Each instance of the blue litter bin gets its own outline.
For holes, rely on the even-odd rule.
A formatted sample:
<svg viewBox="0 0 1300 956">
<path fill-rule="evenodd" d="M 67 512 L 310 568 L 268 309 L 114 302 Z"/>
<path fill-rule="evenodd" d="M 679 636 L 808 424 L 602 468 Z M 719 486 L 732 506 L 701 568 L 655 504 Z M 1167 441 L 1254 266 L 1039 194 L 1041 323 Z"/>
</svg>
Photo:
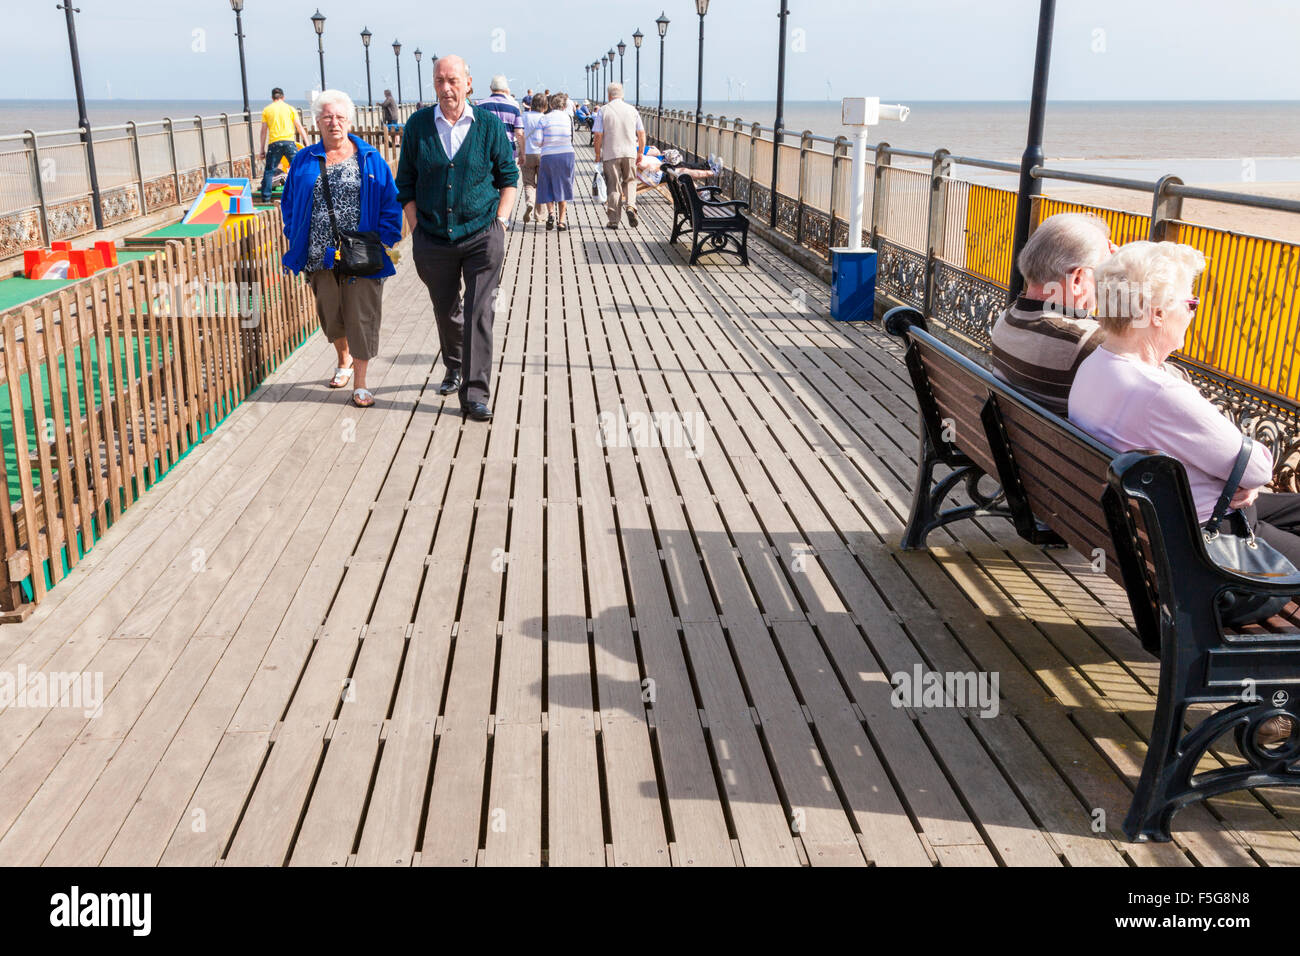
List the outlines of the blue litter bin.
<svg viewBox="0 0 1300 956">
<path fill-rule="evenodd" d="M 877 262 L 877 250 L 867 248 L 852 250 L 845 248 L 832 248 L 832 275 L 830 309 L 832 318 L 842 321 L 861 321 L 873 319 Z"/>
</svg>

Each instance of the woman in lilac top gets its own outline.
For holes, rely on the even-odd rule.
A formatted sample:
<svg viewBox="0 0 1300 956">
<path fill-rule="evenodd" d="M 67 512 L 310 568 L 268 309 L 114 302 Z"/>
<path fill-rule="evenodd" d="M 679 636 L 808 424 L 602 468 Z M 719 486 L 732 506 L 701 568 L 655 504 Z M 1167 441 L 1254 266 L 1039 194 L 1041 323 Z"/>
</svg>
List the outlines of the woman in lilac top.
<svg viewBox="0 0 1300 956">
<path fill-rule="evenodd" d="M 1194 281 L 1205 265 L 1204 254 L 1187 244 L 1131 242 L 1095 269 L 1099 320 L 1105 337 L 1100 347 L 1081 363 L 1069 394 L 1069 419 L 1116 450 L 1154 449 L 1180 460 L 1186 471 L 1200 523 L 1208 521 L 1242 446 L 1242 433 L 1192 384 L 1161 367 L 1170 354 L 1181 348 L 1199 303 L 1192 293 Z M 1228 523 L 1235 534 L 1247 536 L 1247 525 L 1295 564 L 1300 567 L 1300 494 L 1270 493 L 1261 489 L 1271 480 L 1274 462 L 1266 446 L 1256 443 L 1241 483 L 1232 500 Z"/>
</svg>

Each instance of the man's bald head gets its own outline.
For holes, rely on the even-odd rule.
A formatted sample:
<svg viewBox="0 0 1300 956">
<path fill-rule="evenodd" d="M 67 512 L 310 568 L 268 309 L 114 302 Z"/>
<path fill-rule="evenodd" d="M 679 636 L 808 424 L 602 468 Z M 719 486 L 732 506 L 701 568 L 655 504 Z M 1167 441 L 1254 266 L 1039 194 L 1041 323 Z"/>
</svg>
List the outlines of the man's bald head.
<svg viewBox="0 0 1300 956">
<path fill-rule="evenodd" d="M 467 65 L 461 57 L 454 55 L 448 55 L 439 58 L 436 62 L 434 77 L 434 85 L 443 114 L 449 119 L 458 119 L 464 110 L 472 84 Z"/>
<path fill-rule="evenodd" d="M 438 58 L 435 68 L 435 78 L 446 73 L 463 75 L 467 80 L 469 76 L 468 66 L 463 58 L 457 55 L 447 55 Z"/>
</svg>

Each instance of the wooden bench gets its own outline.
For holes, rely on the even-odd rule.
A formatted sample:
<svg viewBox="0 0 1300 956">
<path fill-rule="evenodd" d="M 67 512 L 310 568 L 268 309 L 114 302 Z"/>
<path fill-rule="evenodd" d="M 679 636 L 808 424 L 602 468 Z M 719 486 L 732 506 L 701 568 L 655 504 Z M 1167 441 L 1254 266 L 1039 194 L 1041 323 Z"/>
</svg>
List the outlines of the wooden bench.
<svg viewBox="0 0 1300 956">
<path fill-rule="evenodd" d="M 719 200 L 707 198 L 717 194 L 718 186 L 697 187 L 693 178 L 687 175 L 679 175 L 676 170 L 667 170 L 665 176 L 674 204 L 674 224 L 670 239 L 673 243 L 690 228 L 692 243 L 689 265 L 696 264 L 700 256 L 709 252 L 726 253 L 738 255 L 743 265 L 748 265 L 747 236 L 749 223 L 742 210 L 748 208 L 748 203 L 736 200 Z"/>
<path fill-rule="evenodd" d="M 1040 544 L 1062 541 L 1091 559 L 1126 591 L 1140 641 L 1161 663 L 1156 708 L 1145 762 L 1123 828 L 1129 839 L 1167 841 L 1172 814 L 1189 803 L 1232 790 L 1261 786 L 1300 784 L 1300 772 L 1290 767 L 1300 754 L 1300 606 L 1293 602 L 1268 622 L 1230 630 L 1221 626 L 1217 601 L 1226 589 L 1276 595 L 1300 595 L 1300 577 L 1272 579 L 1244 576 L 1220 567 L 1208 556 L 1183 465 L 1159 452 L 1116 452 L 1019 393 L 984 368 L 931 334 L 919 312 L 905 307 L 891 310 L 883 319 L 887 330 L 907 343 L 906 362 L 918 402 L 922 436 L 917 485 L 902 548 L 922 548 L 930 531 L 960 519 L 989 515 L 1010 519 L 1021 537 Z M 963 483 L 975 503 L 941 510 L 948 495 Z M 1194 726 L 1188 727 L 1188 707 L 1201 704 L 1222 705 Z M 1227 757 L 1222 738 L 1230 735 L 1241 759 L 1224 767 L 1208 750 Z M 998 482 L 996 491 L 977 487 L 986 475 Z M 1278 741 L 1278 718 L 1289 735 Z M 1214 769 L 1197 772 L 1201 761 Z M 940 464 L 952 470 L 937 475 Z"/>
</svg>

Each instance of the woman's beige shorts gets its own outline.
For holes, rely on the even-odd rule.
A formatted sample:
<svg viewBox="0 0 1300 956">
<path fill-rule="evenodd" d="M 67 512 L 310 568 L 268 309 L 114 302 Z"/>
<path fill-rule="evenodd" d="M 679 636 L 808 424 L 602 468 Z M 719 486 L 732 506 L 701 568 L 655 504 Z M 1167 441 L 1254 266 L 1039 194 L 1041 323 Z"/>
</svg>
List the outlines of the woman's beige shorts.
<svg viewBox="0 0 1300 956">
<path fill-rule="evenodd" d="M 330 342 L 346 337 L 350 353 L 356 359 L 365 361 L 374 357 L 378 351 L 382 304 L 382 279 L 344 276 L 331 270 L 319 270 L 309 274 L 309 282 L 315 294 L 317 312 L 321 328 Z"/>
</svg>

